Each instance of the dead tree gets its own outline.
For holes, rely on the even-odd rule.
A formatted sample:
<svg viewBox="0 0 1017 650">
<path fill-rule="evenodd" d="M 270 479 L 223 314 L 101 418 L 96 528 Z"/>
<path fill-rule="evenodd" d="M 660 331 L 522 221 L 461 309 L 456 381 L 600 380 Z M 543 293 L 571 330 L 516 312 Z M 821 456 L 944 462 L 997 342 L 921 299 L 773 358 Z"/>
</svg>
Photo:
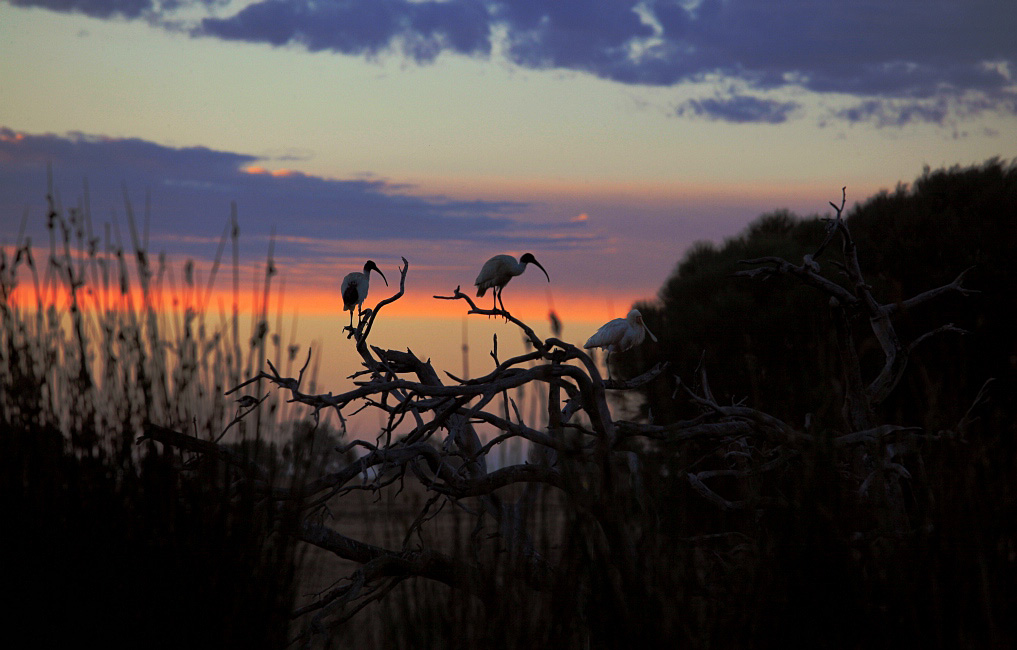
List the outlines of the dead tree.
<svg viewBox="0 0 1017 650">
<path fill-rule="evenodd" d="M 836 215 L 827 221 L 826 236 L 814 253 L 805 255 L 800 266 L 779 257 L 765 257 L 741 261 L 756 268 L 740 271 L 735 275 L 765 279 L 776 276 L 788 276 L 815 288 L 829 297 L 844 385 L 842 417 L 847 433 L 838 438 L 839 443 L 857 445 L 856 470 L 861 482 L 860 492 L 884 501 L 889 519 L 887 523 L 894 531 L 905 531 L 908 527 L 899 481 L 910 479 L 909 473 L 896 458 L 892 438 L 902 431 L 913 433 L 914 428 L 879 425 L 875 410 L 893 391 L 905 373 L 909 358 L 915 348 L 931 337 L 943 333 L 966 333 L 952 323 L 945 324 L 907 341 L 898 336 L 892 317 L 953 292 L 966 296 L 977 292 L 961 285 L 969 269 L 961 272 L 953 282 L 899 302 L 880 303 L 866 281 L 859 263 L 857 248 L 843 216 L 847 190 L 843 187 L 841 205 L 830 203 Z M 865 318 L 885 358 L 879 372 L 869 380 L 864 379 L 853 325 Z M 819 260 L 830 244 L 840 239 L 841 259 L 829 261 L 832 266 L 838 269 L 845 281 L 842 285 L 822 275 Z"/>
<path fill-rule="evenodd" d="M 665 376 L 663 363 L 629 380 L 605 380 L 586 351 L 557 337 L 543 338 L 507 311 L 481 309 L 458 288 L 440 300 L 464 301 L 470 315 L 501 317 L 518 327 L 532 349 L 503 361 L 492 351 L 496 367 L 485 376 L 473 378 L 441 377 L 432 365 L 409 350 L 382 349 L 369 343 L 373 325 L 386 306 L 403 296 L 409 266 L 404 257 L 398 291 L 363 313 L 357 325 L 346 328 L 364 367 L 352 376 L 355 388 L 341 393 L 311 394 L 303 391 L 303 368 L 296 378 L 281 376 L 273 364 L 230 392 L 264 381 L 288 393 L 290 402 L 307 405 L 315 417 L 330 409 L 344 425 L 350 411 L 367 408 L 382 412 L 387 423 L 377 440 L 351 439 L 341 451 L 360 450 L 359 459 L 290 487 L 274 484 L 261 470 L 216 444 L 154 426 L 146 432 L 150 439 L 234 466 L 241 480 L 277 503 L 298 503 L 302 513 L 298 537 L 357 566 L 351 575 L 294 613 L 308 622 L 301 635 L 305 641 L 340 624 L 408 578 L 438 581 L 476 599 L 490 611 L 502 605 L 510 578 L 522 589 L 544 593 L 563 588 L 569 557 L 541 554 L 526 523 L 528 510 L 541 490 L 555 490 L 589 536 L 588 547 L 610 567 L 605 580 L 611 605 L 623 620 L 633 620 L 655 597 L 645 578 L 656 570 L 638 549 L 647 548 L 652 526 L 637 523 L 626 501 L 640 488 L 628 461 L 652 446 L 701 442 L 724 448 L 723 465 L 687 471 L 688 488 L 722 511 L 751 511 L 783 505 L 780 493 L 733 496 L 717 487 L 717 480 L 750 481 L 786 467 L 802 450 L 817 443 L 815 436 L 745 404 L 721 405 L 713 395 L 703 367 L 692 388 L 679 380 L 673 396 L 696 404 L 699 415 L 670 425 L 613 419 L 607 391 L 634 389 Z M 834 448 L 857 458 L 861 491 L 880 490 L 885 495 L 890 529 L 907 529 L 897 481 L 908 473 L 893 457 L 890 442 L 915 428 L 878 423 L 873 410 L 898 384 L 912 349 L 932 334 L 958 330 L 949 324 L 907 343 L 897 336 L 891 319 L 896 313 L 949 292 L 971 293 L 961 285 L 963 273 L 952 283 L 898 304 L 880 304 L 862 275 L 853 241 L 842 217 L 843 201 L 820 247 L 800 265 L 772 257 L 745 261 L 757 267 L 740 273 L 754 279 L 785 274 L 827 293 L 833 307 L 845 377 L 844 429 L 832 442 Z M 330 525 L 328 504 L 356 491 L 375 491 L 407 481 L 417 482 L 429 497 L 408 529 L 402 547 L 381 547 L 343 534 Z M 409 542 L 436 510 L 446 503 L 472 514 L 478 529 L 493 522 L 492 542 L 511 561 L 512 575 L 495 572 L 479 554 L 456 554 Z M 881 371 L 867 382 L 863 379 L 850 322 L 867 317 L 887 359 Z M 548 396 L 546 421 L 526 422 L 517 408 L 497 410 L 499 398 L 514 406 L 506 393 L 522 386 L 542 386 Z M 493 450 L 513 439 L 527 440 L 533 461 L 491 469 L 488 460 Z M 819 260 L 830 243 L 840 237 L 843 259 L 833 262 L 847 277 L 846 287 L 820 274 Z M 483 423 L 498 432 L 486 441 L 476 428 Z M 248 413 L 258 407 L 258 396 L 252 396 Z M 639 634 L 641 629 L 626 629 L 618 634 Z"/>
</svg>

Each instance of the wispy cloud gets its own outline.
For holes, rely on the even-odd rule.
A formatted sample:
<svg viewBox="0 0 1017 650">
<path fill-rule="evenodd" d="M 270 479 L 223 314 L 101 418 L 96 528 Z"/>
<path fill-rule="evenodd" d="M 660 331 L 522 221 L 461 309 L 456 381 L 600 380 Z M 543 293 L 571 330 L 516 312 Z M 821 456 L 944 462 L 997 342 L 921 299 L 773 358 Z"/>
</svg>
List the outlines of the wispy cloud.
<svg viewBox="0 0 1017 650">
<path fill-rule="evenodd" d="M 833 112 L 836 118 L 853 123 L 866 123 L 881 127 L 899 127 L 916 123 L 931 123 L 943 126 L 955 124 L 957 120 L 965 117 L 974 116 L 990 111 L 996 111 L 1017 114 L 1017 96 L 1006 99 L 994 99 L 979 93 L 970 93 L 964 96 L 952 97 L 937 97 L 899 100 L 882 98 L 865 100 Z"/>
<path fill-rule="evenodd" d="M 795 102 L 785 102 L 744 95 L 736 95 L 725 98 L 716 98 L 694 99 L 685 102 L 676 109 L 677 115 L 695 115 L 710 119 L 736 123 L 758 123 L 777 124 L 785 122 L 792 113 L 801 106 Z"/>
<path fill-rule="evenodd" d="M 791 88 L 856 96 L 861 102 L 920 101 L 979 93 L 981 103 L 965 106 L 969 113 L 989 110 L 1017 114 L 1012 70 L 1017 62 L 1017 10 L 1001 0 L 947 0 L 931 3 L 924 0 L 797 0 L 776 5 L 769 0 L 348 0 L 339 3 L 313 0 L 255 0 L 230 14 L 215 0 L 7 0 L 10 4 L 86 14 L 98 18 L 142 18 L 171 29 L 184 29 L 193 35 L 371 57 L 393 53 L 426 64 L 445 52 L 474 57 L 490 57 L 496 49 L 514 63 L 527 68 L 576 70 L 625 84 L 672 86 L 718 76 L 759 92 Z M 770 100 L 737 97 L 725 100 L 701 99 L 687 105 L 688 113 L 738 121 L 778 122 L 791 117 L 791 110 Z M 917 103 L 904 120 L 940 123 L 940 113 Z M 201 14 L 209 4 L 218 8 L 195 20 L 182 18 Z M 962 102 L 946 102 L 948 111 L 965 109 Z M 867 108 L 863 106 L 842 116 L 849 121 Z M 876 124 L 893 125 L 901 119 L 876 119 Z"/>
</svg>

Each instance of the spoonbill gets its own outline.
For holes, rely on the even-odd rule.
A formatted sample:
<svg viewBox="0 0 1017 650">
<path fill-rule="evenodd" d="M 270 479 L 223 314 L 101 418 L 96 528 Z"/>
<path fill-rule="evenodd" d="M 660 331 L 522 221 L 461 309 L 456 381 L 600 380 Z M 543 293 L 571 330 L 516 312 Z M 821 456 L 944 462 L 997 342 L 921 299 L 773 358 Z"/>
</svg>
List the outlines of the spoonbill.
<svg viewBox="0 0 1017 650">
<path fill-rule="evenodd" d="M 368 259 L 363 268 L 363 272 L 351 272 L 344 277 L 341 287 L 344 309 L 350 311 L 350 327 L 353 328 L 353 310 L 355 306 L 360 317 L 362 306 L 367 297 L 369 289 L 369 275 L 372 270 L 378 272 L 388 286 L 387 279 L 374 261 Z"/>
<path fill-rule="evenodd" d="M 625 318 L 616 318 L 601 326 L 584 344 L 585 350 L 598 347 L 607 350 L 607 367 L 610 372 L 609 359 L 611 352 L 622 352 L 630 349 L 642 343 L 647 333 L 655 343 L 657 339 L 644 323 L 641 313 L 636 309 L 632 309 Z"/>
<path fill-rule="evenodd" d="M 544 268 L 531 253 L 524 253 L 517 262 L 513 256 L 502 254 L 491 257 L 483 266 L 474 284 L 478 289 L 476 296 L 483 297 L 489 288 L 494 288 L 494 298 L 493 309 L 497 309 L 497 304 L 501 304 L 501 310 L 506 312 L 501 296 L 504 287 L 512 278 L 523 273 L 527 264 L 532 263 L 543 271 L 549 282 L 549 276 Z"/>
</svg>

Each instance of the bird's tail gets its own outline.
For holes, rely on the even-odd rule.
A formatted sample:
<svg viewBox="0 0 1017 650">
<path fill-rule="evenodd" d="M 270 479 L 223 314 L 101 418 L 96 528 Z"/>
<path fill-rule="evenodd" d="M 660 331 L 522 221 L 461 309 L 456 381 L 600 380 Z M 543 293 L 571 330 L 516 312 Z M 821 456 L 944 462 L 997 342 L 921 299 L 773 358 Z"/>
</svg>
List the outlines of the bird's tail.
<svg viewBox="0 0 1017 650">
<path fill-rule="evenodd" d="M 599 347 L 603 347 L 611 343 L 611 337 L 601 331 L 597 331 L 588 339 L 584 345 L 584 349 L 589 349 Z"/>
</svg>

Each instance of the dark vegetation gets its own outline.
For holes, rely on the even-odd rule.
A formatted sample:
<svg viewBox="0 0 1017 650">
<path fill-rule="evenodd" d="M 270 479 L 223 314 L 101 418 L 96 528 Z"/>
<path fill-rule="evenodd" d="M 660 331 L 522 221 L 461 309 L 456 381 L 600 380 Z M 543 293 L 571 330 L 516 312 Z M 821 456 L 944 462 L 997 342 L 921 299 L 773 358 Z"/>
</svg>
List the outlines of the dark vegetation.
<svg viewBox="0 0 1017 650">
<path fill-rule="evenodd" d="M 708 464 L 709 445 L 666 446 L 655 459 L 661 468 L 680 469 L 659 487 L 673 531 L 680 536 L 734 528 L 753 537 L 751 561 L 732 564 L 747 575 L 722 578 L 713 588 L 748 588 L 739 608 L 759 626 L 743 644 L 805 635 L 834 646 L 1003 647 L 1013 643 L 1017 568 L 1017 389 L 1017 167 L 994 160 L 975 167 L 924 172 L 915 183 L 868 199 L 846 217 L 866 280 L 881 302 L 893 304 L 952 282 L 967 268 L 962 284 L 978 293 L 951 292 L 894 316 L 900 338 L 911 341 L 949 321 L 965 332 L 945 332 L 916 344 L 899 384 L 874 411 L 877 422 L 916 428 L 918 435 L 897 441 L 900 460 L 912 477 L 903 484 L 903 499 L 911 525 L 906 535 L 859 537 L 867 514 L 844 479 L 845 466 L 822 444 L 802 454 L 793 470 L 774 478 L 772 487 L 794 507 L 768 510 L 761 518 L 717 519 L 689 492 L 682 469 Z M 624 375 L 664 358 L 680 378 L 692 378 L 705 365 L 719 402 L 745 402 L 823 440 L 849 430 L 842 407 L 846 388 L 834 312 L 827 294 L 784 274 L 762 280 L 736 276 L 746 270 L 745 260 L 775 255 L 797 264 L 823 240 L 827 222 L 779 211 L 759 217 L 744 233 L 719 245 L 700 244 L 687 254 L 659 292 L 660 304 L 638 305 L 652 330 L 661 333 L 659 346 L 619 360 Z M 661 425 L 696 415 L 694 405 L 673 398 L 674 387 L 658 381 L 645 387 L 643 411 Z M 867 318 L 858 314 L 851 323 L 864 378 L 877 374 L 884 359 Z M 848 286 L 843 268 L 822 259 L 822 276 Z"/>
<path fill-rule="evenodd" d="M 1003 648 L 1017 643 L 1017 403 L 1016 277 L 1017 166 L 991 161 L 977 167 L 925 172 L 913 185 L 871 198 L 842 219 L 768 214 L 723 246 L 699 245 L 684 257 L 654 303 L 638 306 L 661 342 L 611 356 L 615 381 L 604 380 L 586 353 L 555 337 L 543 340 L 508 314 L 532 346 L 484 378 L 443 380 L 413 354 L 368 345 L 372 321 L 404 290 L 378 304 L 348 335 L 364 361 L 355 391 L 317 395 L 294 348 L 282 349 L 263 305 L 246 338 L 234 312 L 207 326 L 203 303 L 165 309 L 142 240 L 134 239 L 143 305 L 125 304 L 126 260 L 119 245 L 91 246 L 87 210 L 51 210 L 51 261 L 40 270 L 22 244 L 2 258 L 0 317 L 0 536 L 14 605 L 8 630 L 24 629 L 37 645 L 60 639 L 165 647 L 382 647 Z M 341 444 L 317 415 L 380 408 L 390 421 L 386 438 Z M 474 427 L 483 422 L 511 441 L 529 440 L 529 460 L 497 469 Z M 308 547 L 340 563 L 335 580 L 311 594 L 300 588 L 300 575 L 328 569 L 302 561 Z M 7 301 L 21 268 L 31 276 L 39 308 L 26 310 Z M 607 396 L 641 392 L 641 416 L 630 421 L 613 418 Z M 76 296 L 64 312 L 44 308 L 58 286 Z M 542 421 L 526 421 L 524 399 L 542 405 Z M 458 288 L 449 298 L 485 316 Z M 264 284 L 266 306 L 273 268 L 270 254 Z M 286 360 L 281 373 L 268 359 Z"/>
<path fill-rule="evenodd" d="M 249 338 L 241 333 L 237 311 L 214 318 L 202 308 L 208 297 L 188 262 L 182 287 L 168 300 L 173 276 L 162 259 L 153 265 L 128 203 L 134 255 L 125 254 L 117 222 L 96 237 L 87 205 L 62 210 L 50 192 L 49 255 L 41 265 L 30 241 L 19 241 L 15 250 L 4 249 L 0 258 L 0 540 L 6 605 L 1 609 L 9 642 L 44 647 L 93 643 L 100 647 L 278 647 L 285 646 L 300 553 L 291 534 L 299 510 L 262 500 L 229 464 L 184 456 L 173 449 L 142 440 L 145 428 L 156 422 L 210 441 L 220 436 L 240 408 L 223 394 L 273 345 L 282 357 L 278 336 L 267 338 L 267 309 L 258 314 Z M 293 441 L 283 446 L 267 416 L 256 431 L 245 422 L 233 423 L 240 435 L 222 452 L 264 463 L 274 481 L 294 480 L 295 470 L 322 462 L 293 462 L 292 455 L 312 446 L 305 421 L 274 428 L 292 431 Z M 290 420 L 278 399 L 266 400 L 272 422 Z M 234 214 L 219 249 L 239 235 Z M 323 427 L 315 432 L 317 447 L 330 434 Z M 10 300 L 18 287 L 21 302 Z"/>
<path fill-rule="evenodd" d="M 926 172 L 912 184 L 869 198 L 846 216 L 866 279 L 882 302 L 893 303 L 948 283 L 969 267 L 964 283 L 980 292 L 969 296 L 954 294 L 899 315 L 896 328 L 905 338 L 951 321 L 969 334 L 930 339 L 917 348 L 909 361 L 911 367 L 883 410 L 885 419 L 935 431 L 952 427 L 961 419 L 987 378 L 996 378 L 995 409 L 1013 412 L 1013 387 L 1017 378 L 1017 340 L 1013 308 L 1017 305 L 1017 172 L 1013 167 L 994 160 L 980 166 Z M 774 255 L 797 263 L 823 239 L 825 223 L 817 217 L 803 218 L 782 210 L 759 217 L 744 233 L 719 245 L 700 243 L 685 255 L 659 292 L 659 302 L 639 306 L 651 326 L 665 332 L 660 347 L 643 352 L 665 358 L 682 378 L 691 375 L 704 355 L 718 392 L 726 399 L 746 398 L 751 405 L 800 426 L 807 414 L 829 427 L 839 424 L 841 381 L 827 295 L 786 277 L 754 282 L 732 276 L 746 267 L 739 261 Z M 669 421 L 679 416 L 679 403 L 662 384 L 647 391 L 647 404 L 658 420 Z M 882 361 L 875 341 L 859 341 L 865 369 L 871 373 Z M 822 273 L 835 281 L 844 277 L 837 268 L 824 263 Z"/>
</svg>

